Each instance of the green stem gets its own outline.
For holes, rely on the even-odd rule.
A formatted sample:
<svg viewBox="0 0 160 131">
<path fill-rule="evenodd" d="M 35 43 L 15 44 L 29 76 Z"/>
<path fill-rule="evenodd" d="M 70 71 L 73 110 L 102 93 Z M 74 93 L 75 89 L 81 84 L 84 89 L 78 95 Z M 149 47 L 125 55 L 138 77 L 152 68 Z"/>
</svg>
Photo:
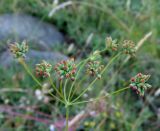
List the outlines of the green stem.
<svg viewBox="0 0 160 131">
<path fill-rule="evenodd" d="M 67 104 L 66 109 L 66 124 L 65 131 L 69 131 L 68 124 L 69 126 L 69 106 Z"/>
<path fill-rule="evenodd" d="M 80 73 L 80 72 L 86 63 L 90 58 L 89 56 L 88 58 L 78 64 L 77 67 L 82 63 L 84 64 L 81 66 L 77 73 L 75 80 L 72 85 L 70 89 L 68 100 L 70 99 L 70 96 L 72 100 L 72 98 L 75 92 L 75 88 L 74 90 L 71 96 L 71 94 L 71 93 L 74 86 L 78 76 Z M 99 54 L 104 52 L 108 50 L 106 49 L 105 49 L 101 51 L 98 51 Z M 83 62 L 84 62 L 85 63 L 83 63 Z"/>
<path fill-rule="evenodd" d="M 121 54 L 121 52 L 119 53 L 112 58 L 108 63 L 104 69 L 102 70 L 101 75 L 104 73 L 113 62 L 114 60 L 118 58 Z"/>
<path fill-rule="evenodd" d="M 63 93 L 62 82 L 61 80 L 60 82 L 60 91 L 62 95 Z"/>
<path fill-rule="evenodd" d="M 88 92 L 89 87 L 90 89 L 92 85 L 96 82 L 98 78 L 95 78 L 87 88 L 76 98 L 71 102 L 74 102 L 80 98 L 87 90 Z M 117 55 L 113 57 L 102 71 L 101 74 L 102 75 L 108 68 L 118 56 L 120 56 L 121 53 L 118 53 Z"/>
<path fill-rule="evenodd" d="M 111 93 L 101 97 L 96 98 L 92 100 L 87 101 L 83 101 L 79 102 L 71 103 L 73 105 L 80 104 L 87 103 L 99 100 L 105 98 L 105 97 L 117 94 L 129 88 L 130 87 L 126 87 L 121 89 L 120 89 Z"/>
<path fill-rule="evenodd" d="M 81 80 L 80 79 L 76 85 L 78 85 L 76 87 L 71 94 L 70 99 L 71 101 L 73 97 L 76 92 L 80 86 L 79 86 L 82 82 L 83 84 L 83 82 L 86 78 L 88 76 L 85 75 Z"/>
<path fill-rule="evenodd" d="M 88 60 L 90 58 L 87 58 L 87 59 L 82 62 L 84 62 L 78 71 L 74 82 L 72 84 L 70 89 L 69 94 L 68 100 L 70 100 L 71 94 L 72 91 L 78 76 L 80 72 Z M 73 93 L 76 91 L 74 89 Z M 73 96 L 74 94 L 71 95 Z"/>
<path fill-rule="evenodd" d="M 130 88 L 131 87 L 127 87 L 120 89 L 111 93 L 110 94 L 110 95 L 114 95 L 119 93 L 125 90 Z"/>
<path fill-rule="evenodd" d="M 76 65 L 78 67 L 84 62 L 87 60 L 88 60 L 88 58 L 84 60 L 83 60 Z"/>
<path fill-rule="evenodd" d="M 52 80 L 50 76 L 49 79 L 50 83 L 54 89 L 58 94 L 61 98 L 62 96 L 62 99 L 64 99 L 63 95 L 59 92 Z"/>
<path fill-rule="evenodd" d="M 32 73 L 23 59 L 19 59 L 19 63 L 23 66 L 26 71 L 33 79 L 39 86 L 43 88 L 43 87 L 40 82 L 36 79 Z M 63 104 L 64 102 L 63 101 L 54 95 L 53 95 L 50 91 L 49 94 L 56 98 L 58 100 L 62 102 Z"/>
<path fill-rule="evenodd" d="M 33 79 L 40 87 L 42 87 L 41 83 L 36 79 L 32 73 L 23 59 L 19 59 L 19 63 L 23 66 L 26 71 Z"/>
<path fill-rule="evenodd" d="M 64 98 L 67 103 L 67 98 L 66 93 L 67 95 L 66 90 L 68 80 L 66 80 L 64 86 Z"/>
<path fill-rule="evenodd" d="M 52 96 L 54 97 L 59 101 L 65 104 L 65 102 L 64 101 L 60 99 L 49 91 L 48 93 Z"/>
</svg>

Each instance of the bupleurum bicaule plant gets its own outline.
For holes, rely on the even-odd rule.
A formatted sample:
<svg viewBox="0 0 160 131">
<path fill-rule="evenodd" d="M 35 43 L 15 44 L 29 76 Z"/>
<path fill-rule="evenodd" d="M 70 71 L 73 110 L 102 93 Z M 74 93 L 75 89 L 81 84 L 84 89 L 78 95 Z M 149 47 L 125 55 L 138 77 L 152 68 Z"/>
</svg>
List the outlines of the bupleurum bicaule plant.
<svg viewBox="0 0 160 131">
<path fill-rule="evenodd" d="M 121 44 L 116 40 L 112 40 L 112 38 L 107 36 L 106 41 L 106 47 L 104 50 L 100 51 L 96 51 L 90 55 L 89 56 L 89 57 L 77 63 L 75 62 L 74 58 L 71 58 L 67 60 L 63 60 L 56 64 L 54 66 L 44 60 L 40 63 L 35 65 L 35 76 L 29 68 L 25 61 L 25 55 L 28 50 L 28 46 L 25 40 L 20 44 L 18 43 L 10 44 L 10 50 L 14 57 L 18 60 L 20 64 L 22 64 L 24 68 L 27 72 L 40 87 L 42 87 L 42 86 L 41 82 L 36 78 L 39 77 L 44 79 L 48 79 L 53 88 L 55 93 L 49 92 L 49 94 L 62 103 L 63 103 L 66 109 L 66 115 L 65 130 L 68 131 L 69 129 L 68 125 L 69 117 L 69 112 L 70 106 L 73 106 L 79 104 L 96 101 L 102 99 L 103 99 L 109 95 L 112 95 L 117 94 L 130 88 L 135 91 L 141 96 L 144 96 L 145 90 L 146 90 L 152 86 L 147 83 L 147 82 L 150 76 L 151 75 L 144 75 L 140 73 L 139 73 L 135 76 L 131 78 L 130 83 L 127 87 L 122 88 L 116 91 L 112 92 L 100 97 L 98 97 L 94 99 L 86 101 L 80 101 L 80 99 L 89 89 L 93 88 L 93 85 L 97 80 L 102 79 L 106 79 L 103 76 L 104 72 L 108 70 L 111 64 L 122 55 L 125 54 L 132 56 L 135 56 L 135 52 L 136 52 L 135 46 L 136 46 L 132 41 L 128 40 L 123 41 Z M 75 97 L 77 98 L 73 98 L 77 86 L 76 83 L 79 75 L 84 72 L 84 69 L 88 77 L 90 76 L 95 79 L 94 80 L 90 82 L 90 83 L 83 91 L 79 92 L 78 96 Z M 115 52 L 114 56 L 110 58 L 110 59 L 106 65 L 100 63 L 103 63 L 98 59 L 100 58 L 102 53 L 107 51 L 108 50 Z M 54 70 L 56 74 L 60 84 L 55 84 L 54 82 L 56 77 L 54 78 L 51 77 L 51 74 Z M 72 84 L 67 84 L 69 82 Z"/>
</svg>

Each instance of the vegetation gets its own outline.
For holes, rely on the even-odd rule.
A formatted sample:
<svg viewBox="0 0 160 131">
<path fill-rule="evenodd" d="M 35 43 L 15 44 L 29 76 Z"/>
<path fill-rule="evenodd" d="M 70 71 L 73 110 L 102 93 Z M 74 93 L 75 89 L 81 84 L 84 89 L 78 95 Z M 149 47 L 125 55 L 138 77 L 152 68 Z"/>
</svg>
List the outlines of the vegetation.
<svg viewBox="0 0 160 131">
<path fill-rule="evenodd" d="M 29 49 L 25 41 L 21 44 L 11 45 L 10 47 L 11 51 L 24 68 L 17 66 L 13 66 L 6 71 L 0 64 L 0 71 L 2 75 L 0 77 L 0 130 L 12 130 L 21 131 L 30 130 L 37 131 L 63 129 L 66 125 L 66 131 L 68 127 L 73 130 L 97 131 L 101 130 L 144 131 L 158 131 L 159 127 L 159 114 L 158 110 L 159 102 L 159 83 L 160 73 L 159 69 L 160 65 L 159 54 L 160 49 L 159 42 L 160 26 L 159 22 L 160 2 L 157 0 L 133 0 L 135 1 L 127 0 L 116 1 L 110 0 L 93 0 L 91 3 L 90 0 L 72 1 L 59 0 L 58 2 L 49 0 L 0 0 L 0 13 L 27 13 L 39 18 L 43 21 L 56 25 L 58 29 L 62 32 L 65 37 L 66 44 L 52 50 L 58 50 L 72 58 L 57 64 L 51 64 L 46 61 L 36 65 L 35 69 L 29 67 L 24 58 L 25 54 Z M 151 79 L 149 75 L 142 74 L 151 74 Z M 150 83 L 153 87 L 151 88 Z"/>
</svg>

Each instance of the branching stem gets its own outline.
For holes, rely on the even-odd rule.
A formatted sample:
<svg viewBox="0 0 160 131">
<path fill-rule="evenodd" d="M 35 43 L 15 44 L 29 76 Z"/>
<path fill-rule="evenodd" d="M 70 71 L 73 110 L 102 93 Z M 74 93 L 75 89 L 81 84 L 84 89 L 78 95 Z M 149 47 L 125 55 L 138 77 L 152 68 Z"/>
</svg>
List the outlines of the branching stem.
<svg viewBox="0 0 160 131">
<path fill-rule="evenodd" d="M 100 100 L 101 99 L 105 98 L 109 96 L 117 94 L 129 88 L 130 87 L 127 87 L 120 89 L 111 93 L 101 97 L 96 98 L 92 100 L 86 101 L 84 101 L 72 103 L 72 105 L 83 104 L 83 103 L 87 103 Z"/>
<path fill-rule="evenodd" d="M 87 90 L 88 92 L 88 89 L 92 87 L 92 85 L 96 82 L 98 78 L 95 78 L 85 90 L 76 98 L 71 102 L 73 103 L 79 99 Z M 101 74 L 102 75 L 108 68 L 113 62 L 116 58 L 120 56 L 121 53 L 119 53 L 113 57 L 105 67 L 102 71 Z"/>
</svg>

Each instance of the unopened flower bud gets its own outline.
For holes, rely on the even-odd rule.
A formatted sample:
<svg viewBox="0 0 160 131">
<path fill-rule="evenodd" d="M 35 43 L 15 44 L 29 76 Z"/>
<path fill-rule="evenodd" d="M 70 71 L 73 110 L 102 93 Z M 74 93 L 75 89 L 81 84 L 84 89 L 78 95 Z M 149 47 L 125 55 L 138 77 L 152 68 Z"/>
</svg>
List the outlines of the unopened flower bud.
<svg viewBox="0 0 160 131">
<path fill-rule="evenodd" d="M 45 78 L 50 76 L 51 68 L 52 70 L 52 65 L 51 65 L 45 61 L 43 59 L 42 63 L 38 64 L 36 64 L 36 75 L 37 77 L 41 77 Z"/>
<path fill-rule="evenodd" d="M 113 51 L 117 51 L 118 49 L 119 43 L 118 45 L 117 40 L 112 40 L 112 38 L 111 37 L 107 37 L 106 40 L 106 47 L 112 50 Z"/>
<path fill-rule="evenodd" d="M 149 88 L 151 88 L 151 85 L 145 82 L 149 81 L 148 80 L 150 76 L 151 75 L 143 75 L 142 73 L 138 73 L 136 76 L 131 78 L 130 88 L 136 91 L 136 93 L 140 95 L 141 96 L 143 96 L 146 89 L 147 90 Z"/>
<path fill-rule="evenodd" d="M 101 78 L 101 74 L 100 74 L 102 70 L 104 67 L 105 66 L 101 65 L 99 61 L 89 61 L 86 66 L 87 68 L 87 73 L 91 76 L 97 76 L 98 80 L 99 79 Z"/>
<path fill-rule="evenodd" d="M 70 78 L 73 82 L 74 76 L 75 78 L 76 69 L 76 65 L 74 64 L 74 60 L 72 57 L 71 59 L 65 60 L 60 62 L 56 64 L 54 68 L 59 76 L 59 80 L 62 80 L 64 78 Z"/>
<path fill-rule="evenodd" d="M 122 47 L 123 45 L 123 52 L 126 54 L 130 54 L 128 55 L 134 56 L 136 51 L 135 48 L 135 44 L 130 40 L 124 40 Z"/>
<path fill-rule="evenodd" d="M 27 41 L 23 41 L 21 44 L 17 43 L 11 44 L 9 46 L 10 51 L 13 55 L 15 58 L 24 58 L 26 53 L 27 53 L 29 48 L 26 42 Z"/>
</svg>

